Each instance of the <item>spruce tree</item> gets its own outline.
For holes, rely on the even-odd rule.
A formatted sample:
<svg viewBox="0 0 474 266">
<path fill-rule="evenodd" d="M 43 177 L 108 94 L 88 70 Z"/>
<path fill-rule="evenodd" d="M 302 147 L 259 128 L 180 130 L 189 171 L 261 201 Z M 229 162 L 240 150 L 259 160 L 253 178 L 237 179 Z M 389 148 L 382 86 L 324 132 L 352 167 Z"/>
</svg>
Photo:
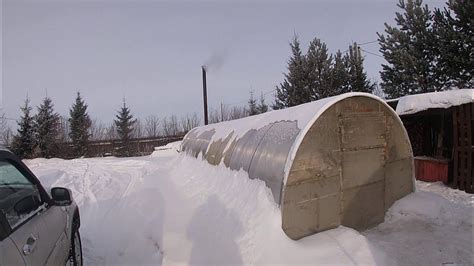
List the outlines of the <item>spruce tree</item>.
<svg viewBox="0 0 474 266">
<path fill-rule="evenodd" d="M 322 42 L 318 38 L 314 38 L 310 43 L 307 54 L 306 55 L 308 76 L 307 76 L 311 94 L 311 97 L 309 97 L 308 102 L 314 100 L 318 100 L 327 97 L 332 96 L 338 94 L 334 90 L 332 86 L 332 75 L 331 71 L 332 59 L 332 55 L 329 54 L 326 44 Z"/>
<path fill-rule="evenodd" d="M 436 65 L 435 59 L 434 46 L 435 39 L 431 25 L 431 19 L 432 15 L 427 5 L 423 6 L 421 0 L 400 0 L 397 6 L 403 10 L 403 13 L 396 12 L 396 16 L 395 20 L 398 27 L 393 27 L 385 23 L 385 34 L 381 34 L 377 33 L 380 46 L 380 51 L 388 63 L 382 65 L 383 69 L 381 72 L 382 86 L 386 94 L 391 98 L 398 97 L 409 94 L 424 93 L 439 90 L 440 86 L 434 73 Z"/>
<path fill-rule="evenodd" d="M 132 137 L 133 127 L 136 121 L 133 117 L 130 110 L 126 105 L 125 98 L 123 101 L 123 105 L 118 113 L 114 122 L 116 127 L 117 133 L 122 142 L 122 145 L 119 150 L 119 155 L 124 156 L 131 156 L 132 154 L 130 144 L 130 140 Z"/>
<path fill-rule="evenodd" d="M 474 1 L 462 0 L 451 0 L 446 3 L 447 7 L 442 10 L 435 8 L 433 27 L 436 38 L 436 53 L 438 56 L 438 63 L 436 69 L 436 74 L 445 88 L 455 87 L 462 88 L 470 88 L 474 86 L 474 61 L 473 57 L 474 45 Z"/>
<path fill-rule="evenodd" d="M 253 91 L 250 91 L 250 97 L 248 101 L 248 108 L 249 116 L 251 116 L 255 115 L 259 113 L 257 109 L 257 104 L 253 94 Z"/>
<path fill-rule="evenodd" d="M 69 136 L 73 145 L 74 154 L 79 157 L 86 155 L 87 151 L 87 147 L 89 138 L 89 130 L 91 123 L 91 121 L 87 112 L 87 106 L 81 96 L 79 92 L 77 92 L 77 96 L 75 102 L 70 109 L 69 128 L 70 126 Z"/>
<path fill-rule="evenodd" d="M 292 106 L 352 91 L 367 92 L 371 93 L 375 87 L 375 83 L 369 81 L 363 66 L 364 59 L 361 54 L 356 42 L 348 48 L 349 53 L 345 55 L 339 50 L 333 55 L 329 53 L 326 44 L 316 37 L 310 43 L 306 54 L 302 54 L 299 47 L 299 43 L 296 38 L 291 45 L 293 54 L 289 62 L 289 73 L 285 75 L 286 79 L 277 88 L 275 104 L 272 109 L 278 109 Z"/>
<path fill-rule="evenodd" d="M 348 56 L 343 56 L 341 52 L 338 50 L 335 55 L 333 64 L 331 70 L 331 86 L 334 91 L 334 95 L 338 95 L 344 93 L 350 92 L 351 88 L 349 85 L 349 71 Z"/>
<path fill-rule="evenodd" d="M 280 109 L 305 103 L 311 101 L 311 94 L 307 82 L 307 73 L 306 60 L 301 50 L 299 40 L 296 35 L 290 44 L 292 55 L 288 62 L 288 73 L 284 74 L 285 78 L 283 82 L 276 88 L 275 102 L 273 106 L 274 109 Z"/>
<path fill-rule="evenodd" d="M 23 114 L 18 122 L 18 127 L 17 132 L 18 134 L 14 137 L 12 145 L 12 149 L 15 154 L 21 158 L 32 158 L 34 155 L 35 143 L 35 139 L 34 122 L 33 117 L 31 114 L 32 108 L 29 104 L 29 100 L 28 97 L 25 101 L 24 106 L 20 108 Z"/>
<path fill-rule="evenodd" d="M 38 108 L 38 111 L 34 119 L 36 143 L 39 150 L 39 155 L 45 158 L 49 158 L 54 155 L 54 153 L 57 147 L 56 138 L 58 134 L 59 119 L 59 115 L 54 112 L 54 106 L 51 99 L 49 97 L 45 97 L 42 103 Z"/>
<path fill-rule="evenodd" d="M 259 114 L 264 113 L 268 111 L 268 106 L 265 102 L 265 99 L 263 93 L 262 93 L 260 97 L 260 100 L 257 106 L 257 110 Z"/>
<path fill-rule="evenodd" d="M 363 58 L 361 54 L 360 47 L 355 43 L 349 46 L 349 53 L 347 58 L 348 62 L 349 83 L 350 91 L 355 92 L 364 92 L 371 93 L 375 86 L 375 84 L 371 82 L 367 79 L 367 75 L 364 70 L 363 63 Z"/>
</svg>

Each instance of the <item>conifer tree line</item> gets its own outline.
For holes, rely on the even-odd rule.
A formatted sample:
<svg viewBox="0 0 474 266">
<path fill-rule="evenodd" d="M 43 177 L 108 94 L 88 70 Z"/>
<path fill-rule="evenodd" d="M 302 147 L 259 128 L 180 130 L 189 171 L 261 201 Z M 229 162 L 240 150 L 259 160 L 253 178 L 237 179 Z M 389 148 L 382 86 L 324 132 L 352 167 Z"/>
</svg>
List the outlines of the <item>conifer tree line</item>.
<svg viewBox="0 0 474 266">
<path fill-rule="evenodd" d="M 11 142 L 11 150 L 21 158 L 29 158 L 42 157 L 47 158 L 58 157 L 61 153 L 65 143 L 69 143 L 75 157 L 88 156 L 88 143 L 93 140 L 97 141 L 120 140 L 120 145 L 117 151 L 118 156 L 133 156 L 130 141 L 133 139 L 147 137 L 174 136 L 181 135 L 199 125 L 200 121 L 196 114 L 183 117 L 179 119 L 174 115 L 161 119 L 155 115 L 151 115 L 145 118 L 143 122 L 133 116 L 133 115 L 124 98 L 122 105 L 118 111 L 112 124 L 107 125 L 97 120 L 91 120 L 88 111 L 88 106 L 79 92 L 69 110 L 69 118 L 61 117 L 54 109 L 54 105 L 50 97 L 45 97 L 39 106 L 33 109 L 28 98 L 20 108 L 22 113 L 21 117 L 17 122 L 17 131 Z"/>
<path fill-rule="evenodd" d="M 372 92 L 375 88 L 376 84 L 368 79 L 363 66 L 364 59 L 357 43 L 353 43 L 346 51 L 342 52 L 339 49 L 334 55 L 329 52 L 326 44 L 318 38 L 314 38 L 310 43 L 306 53 L 303 52 L 298 37 L 295 35 L 290 45 L 292 54 L 288 62 L 288 74 L 286 72 L 284 81 L 276 88 L 275 101 L 273 105 L 273 109 L 280 109 L 297 105 L 348 92 Z"/>
<path fill-rule="evenodd" d="M 457 88 L 472 88 L 474 84 L 474 0 L 449 0 L 444 8 L 431 11 L 428 6 L 423 4 L 422 0 L 400 0 L 397 6 L 401 11 L 396 13 L 396 26 L 391 26 L 385 22 L 385 33 L 377 33 L 380 46 L 380 50 L 387 62 L 381 72 L 382 88 L 389 98 L 396 98 L 404 95 L 431 92 Z"/>
<path fill-rule="evenodd" d="M 142 120 L 135 118 L 124 98 L 122 105 L 118 110 L 112 123 L 108 125 L 96 119 L 91 119 L 88 112 L 88 106 L 79 92 L 69 110 L 69 117 L 65 118 L 54 111 L 54 105 L 50 97 L 45 97 L 37 108 L 35 113 L 28 97 L 20 108 L 22 114 L 17 123 L 17 131 L 11 142 L 5 141 L 3 143 L 9 144 L 13 152 L 22 158 L 44 157 L 45 158 L 58 157 L 65 143 L 69 143 L 75 157 L 88 156 L 88 145 L 90 141 L 101 141 L 120 140 L 121 144 L 116 152 L 120 156 L 132 156 L 133 152 L 130 147 L 130 140 L 146 137 L 152 138 L 166 136 L 176 136 L 183 135 L 195 127 L 200 125 L 201 121 L 196 114 L 188 115 L 178 118 L 175 114 L 161 119 L 155 115 L 151 115 Z M 231 120 L 266 112 L 268 107 L 262 94 L 259 100 L 254 99 L 253 92 L 250 92 L 249 106 L 236 106 L 229 108 L 221 106 L 220 110 L 212 110 L 210 116 L 211 123 Z"/>
<path fill-rule="evenodd" d="M 70 110 L 70 118 L 64 123 L 64 119 L 60 115 L 54 111 L 54 105 L 50 97 L 45 97 L 42 102 L 37 108 L 37 114 L 32 114 L 33 109 L 28 98 L 25 101 L 23 106 L 21 107 L 22 115 L 18 122 L 18 126 L 17 133 L 14 137 L 11 145 L 12 151 L 22 158 L 27 158 L 40 157 L 49 158 L 57 155 L 59 147 L 59 143 L 65 140 L 64 134 L 67 134 L 66 139 L 70 139 L 73 145 L 74 153 L 77 157 L 86 155 L 87 149 L 87 144 L 89 136 L 90 119 L 87 112 L 87 106 L 78 92 L 76 99 Z M 65 128 L 65 124 L 70 128 Z"/>
<path fill-rule="evenodd" d="M 276 88 L 274 109 L 280 109 L 348 92 L 367 92 L 377 94 L 381 90 L 386 98 L 396 98 L 406 95 L 438 91 L 459 88 L 472 88 L 474 84 L 474 1 L 468 0 L 448 0 L 445 8 L 432 11 L 420 0 L 399 0 L 397 6 L 402 11 L 396 12 L 395 27 L 385 23 L 385 33 L 377 33 L 381 53 L 387 62 L 382 65 L 380 89 L 376 83 L 369 80 L 363 66 L 364 57 L 358 44 L 354 43 L 344 52 L 338 51 L 334 54 L 329 53 L 327 45 L 316 37 L 310 43 L 305 54 L 296 35 L 290 43 L 291 54 L 287 67 L 288 72 L 284 74 L 284 80 Z"/>
</svg>

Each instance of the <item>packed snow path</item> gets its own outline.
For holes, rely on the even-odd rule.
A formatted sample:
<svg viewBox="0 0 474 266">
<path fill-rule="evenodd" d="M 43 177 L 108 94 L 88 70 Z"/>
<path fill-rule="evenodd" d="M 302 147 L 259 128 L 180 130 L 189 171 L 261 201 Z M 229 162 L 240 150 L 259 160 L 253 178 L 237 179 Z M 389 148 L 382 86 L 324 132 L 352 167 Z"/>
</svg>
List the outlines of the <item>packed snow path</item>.
<svg viewBox="0 0 474 266">
<path fill-rule="evenodd" d="M 83 242 L 85 265 L 167 265 L 210 264 L 216 265 L 307 264 L 432 264 L 454 263 L 469 264 L 474 263 L 473 232 L 473 209 L 474 197 L 463 192 L 446 188 L 442 184 L 417 182 L 418 191 L 397 202 L 388 212 L 384 223 L 361 234 L 349 228 L 341 227 L 295 241 L 286 237 L 281 229 L 280 211 L 274 202 L 270 191 L 262 181 L 248 179 L 245 172 L 231 171 L 223 167 L 216 167 L 178 153 L 173 149 L 157 151 L 149 157 L 127 158 L 102 158 L 67 160 L 53 159 L 35 159 L 26 162 L 46 186 L 65 186 L 72 190 L 81 212 L 81 231 Z"/>
</svg>

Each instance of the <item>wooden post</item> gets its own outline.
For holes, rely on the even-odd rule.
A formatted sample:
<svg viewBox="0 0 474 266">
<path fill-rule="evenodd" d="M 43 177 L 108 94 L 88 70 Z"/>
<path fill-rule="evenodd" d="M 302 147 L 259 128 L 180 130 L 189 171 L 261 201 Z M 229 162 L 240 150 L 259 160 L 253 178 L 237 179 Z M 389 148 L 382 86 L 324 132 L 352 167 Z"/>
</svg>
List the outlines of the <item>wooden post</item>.
<svg viewBox="0 0 474 266">
<path fill-rule="evenodd" d="M 455 106 L 453 109 L 452 117 L 453 115 L 453 178 L 452 187 L 457 189 L 458 185 L 459 165 L 459 156 L 458 145 L 459 147 L 458 140 L 459 142 L 458 132 L 459 128 L 458 127 L 458 110 Z"/>
<path fill-rule="evenodd" d="M 466 139 L 467 166 L 466 169 L 466 192 L 470 193 L 474 193 L 474 175 L 472 170 L 473 166 L 473 150 L 474 148 L 472 127 L 474 123 L 474 119 L 473 115 L 474 111 L 474 104 L 472 103 L 467 105 L 466 106 L 466 132 L 467 130 Z"/>
</svg>

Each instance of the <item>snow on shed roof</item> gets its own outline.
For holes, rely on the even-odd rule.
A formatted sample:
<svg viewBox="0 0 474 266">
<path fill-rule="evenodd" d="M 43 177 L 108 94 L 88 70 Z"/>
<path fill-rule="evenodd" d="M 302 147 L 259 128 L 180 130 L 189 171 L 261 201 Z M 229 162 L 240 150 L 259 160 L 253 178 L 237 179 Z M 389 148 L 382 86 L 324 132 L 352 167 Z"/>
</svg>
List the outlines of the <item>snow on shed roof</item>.
<svg viewBox="0 0 474 266">
<path fill-rule="evenodd" d="M 405 115 L 417 113 L 426 110 L 436 108 L 448 108 L 453 106 L 457 106 L 468 103 L 474 102 L 474 89 L 456 89 L 445 91 L 420 94 L 404 96 L 399 99 L 396 111 L 398 115 Z"/>
</svg>

